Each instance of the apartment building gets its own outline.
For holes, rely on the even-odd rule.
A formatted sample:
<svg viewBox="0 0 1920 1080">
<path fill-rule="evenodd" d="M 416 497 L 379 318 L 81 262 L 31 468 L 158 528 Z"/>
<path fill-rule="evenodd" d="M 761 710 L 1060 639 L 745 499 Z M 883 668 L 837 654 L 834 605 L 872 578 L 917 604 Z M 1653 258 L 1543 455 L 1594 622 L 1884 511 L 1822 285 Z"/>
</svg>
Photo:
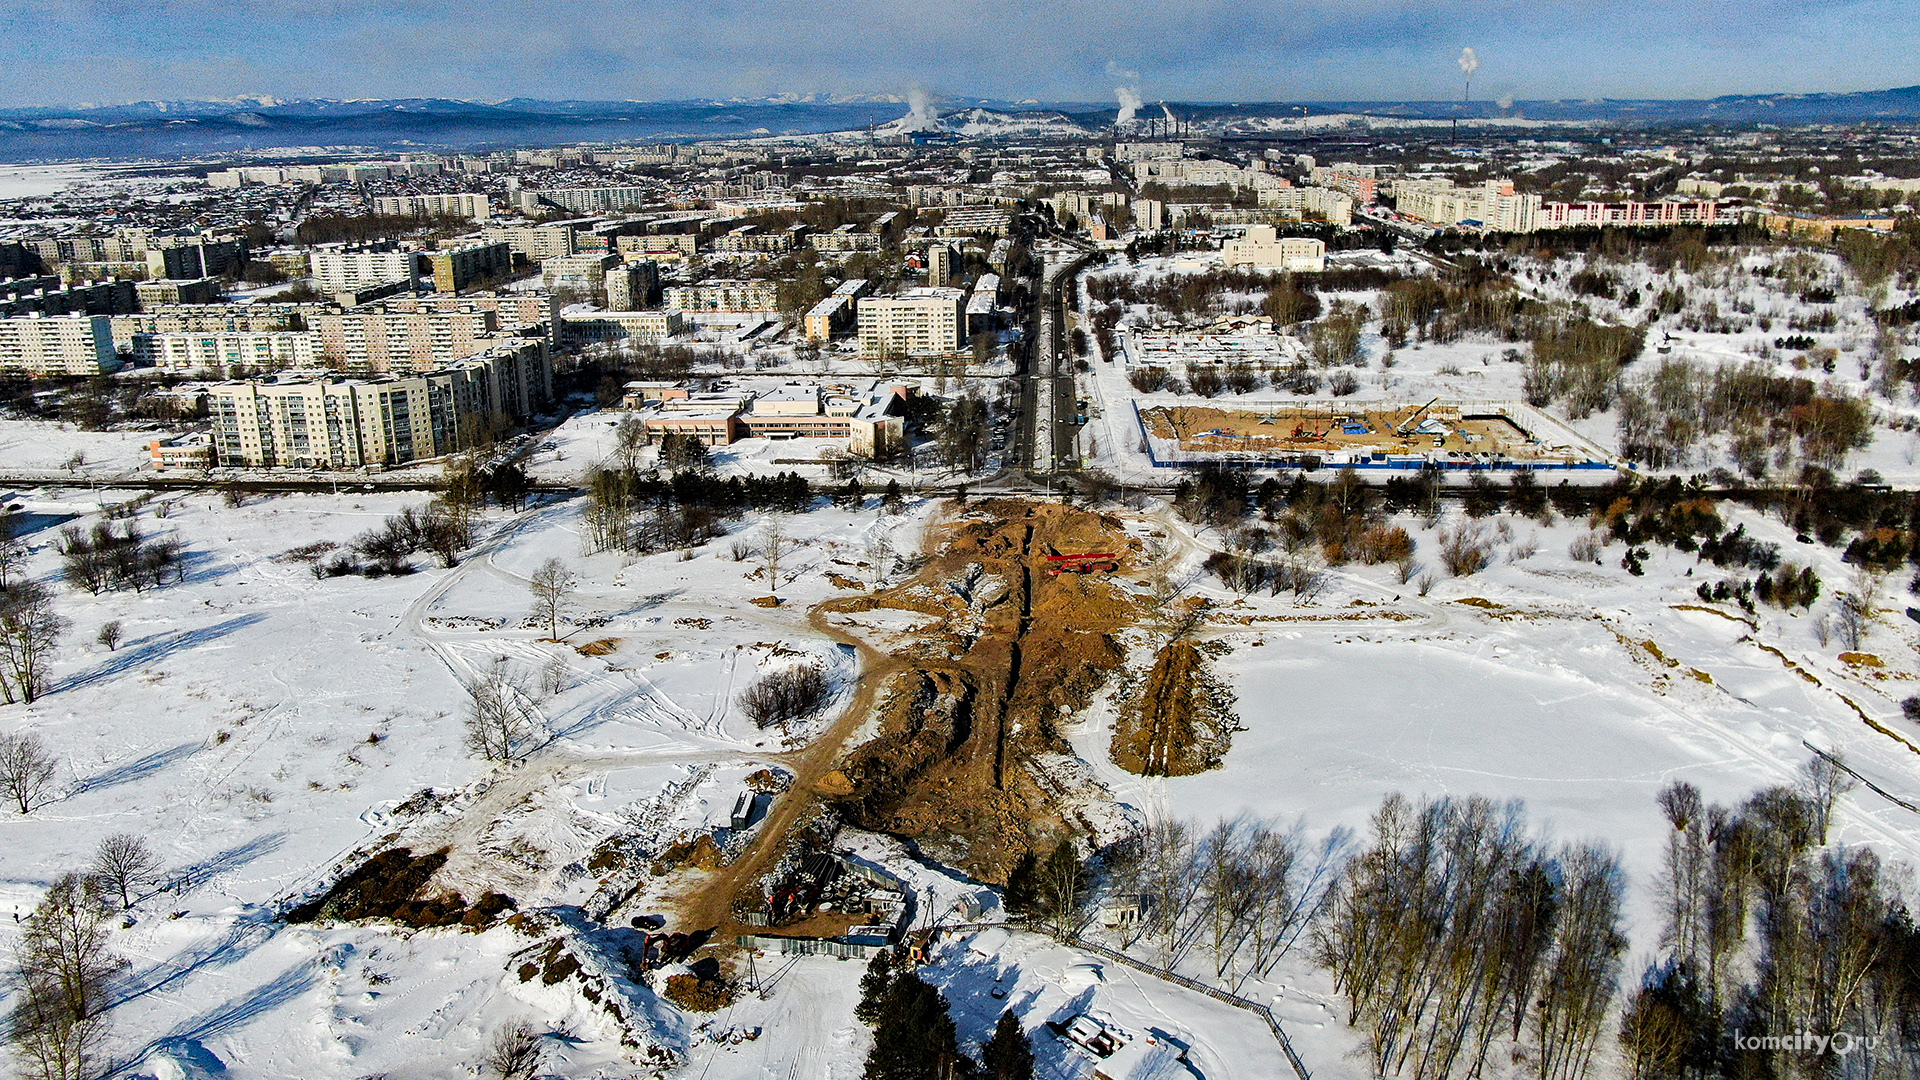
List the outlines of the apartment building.
<svg viewBox="0 0 1920 1080">
<path fill-rule="evenodd" d="M 0 374 L 39 376 L 95 376 L 118 370 L 121 365 L 114 347 L 110 322 L 107 316 L 74 314 L 53 316 L 37 315 L 0 318 Z"/>
<path fill-rule="evenodd" d="M 1323 241 L 1311 238 L 1278 238 L 1275 227 L 1267 225 L 1251 225 L 1246 228 L 1243 238 L 1225 240 L 1222 245 L 1223 261 L 1227 267 L 1245 266 L 1257 269 L 1280 269 L 1292 272 L 1324 272 L 1326 247 Z"/>
<path fill-rule="evenodd" d="M 1462 226 L 1508 232 L 1533 232 L 1540 227 L 1541 199 L 1537 194 L 1517 194 L 1511 179 L 1491 179 L 1478 186 L 1458 187 L 1445 180 L 1401 180 L 1394 184 L 1397 212 L 1439 227 Z"/>
<path fill-rule="evenodd" d="M 926 255 L 926 278 L 929 286 L 940 287 L 952 286 L 961 269 L 957 253 L 951 246 L 945 243 L 934 243 L 928 247 Z"/>
<path fill-rule="evenodd" d="M 544 260 L 541 265 L 543 284 L 550 289 L 565 289 L 592 293 L 602 288 L 608 271 L 619 264 L 619 256 L 607 253 L 583 253 Z"/>
<path fill-rule="evenodd" d="M 57 277 L 12 278 L 0 285 L 0 317 L 38 315 L 110 315 L 135 312 L 139 307 L 137 287 L 130 281 L 103 281 L 60 287 Z"/>
<path fill-rule="evenodd" d="M 809 246 L 822 253 L 839 255 L 860 252 L 871 252 L 881 250 L 883 238 L 876 232 L 860 232 L 854 223 L 846 223 L 830 232 L 812 234 L 806 239 Z"/>
<path fill-rule="evenodd" d="M 224 289 L 219 279 L 203 278 L 190 280 L 162 279 L 141 281 L 133 283 L 138 305 L 142 309 L 183 304 L 202 305 L 218 303 L 224 298 Z"/>
<path fill-rule="evenodd" d="M 617 252 L 627 259 L 641 258 L 658 259 L 693 257 L 697 252 L 697 235 L 692 233 L 661 233 L 663 234 L 622 235 L 615 238 L 615 247 Z"/>
<path fill-rule="evenodd" d="M 116 315 L 111 318 L 113 340 L 116 348 L 131 348 L 135 335 L 145 333 L 266 332 L 307 329 L 317 316 L 339 313 L 333 305 L 318 303 L 254 303 L 243 305 L 166 305 L 134 314 Z"/>
<path fill-rule="evenodd" d="M 224 371 L 231 373 L 314 366 L 320 359 L 318 334 L 306 331 L 248 332 L 214 332 L 198 333 L 146 333 L 133 335 L 132 349 L 135 365 L 170 371 Z"/>
<path fill-rule="evenodd" d="M 789 253 L 794 249 L 797 238 L 805 235 L 806 229 L 803 225 L 777 232 L 760 232 L 757 226 L 744 225 L 716 238 L 711 245 L 711 250 L 717 254 L 770 256 Z"/>
<path fill-rule="evenodd" d="M 634 311 L 651 306 L 659 291 L 658 265 L 651 261 L 624 262 L 608 270 L 604 277 L 606 308 L 612 311 Z"/>
<path fill-rule="evenodd" d="M 1335 190 L 1347 195 L 1360 205 L 1371 205 L 1377 201 L 1379 192 L 1378 170 L 1377 166 L 1348 163 L 1334 163 L 1327 166 L 1309 167 L 1309 183 L 1315 186 Z"/>
<path fill-rule="evenodd" d="M 309 255 L 310 271 L 320 292 L 331 293 L 352 291 L 398 282 L 412 286 L 423 273 L 424 253 L 412 250 L 401 250 L 396 243 L 386 242 L 366 245 L 332 244 L 317 245 Z"/>
<path fill-rule="evenodd" d="M 389 372 L 422 372 L 493 348 L 501 331 L 497 312 L 476 308 L 449 310 L 410 308 L 384 310 L 364 308 L 315 316 L 311 325 L 320 337 L 322 360 L 354 371 Z"/>
<path fill-rule="evenodd" d="M 484 221 L 491 219 L 491 211 L 487 196 L 482 193 L 462 194 L 437 194 L 378 197 L 373 200 L 374 212 L 380 215 L 403 217 L 458 217 Z"/>
<path fill-rule="evenodd" d="M 558 302 L 554 294 L 542 291 L 504 293 L 480 291 L 464 294 L 441 293 L 387 298 L 368 305 L 367 311 L 411 314 L 484 311 L 494 313 L 501 333 L 522 337 L 544 336 L 552 343 Z"/>
<path fill-rule="evenodd" d="M 485 243 L 505 243 L 514 254 L 522 256 L 530 262 L 540 263 L 550 259 L 573 255 L 576 251 L 576 235 L 572 222 L 561 222 L 532 225 L 492 226 L 481 229 L 481 237 Z"/>
<path fill-rule="evenodd" d="M 925 287 L 908 290 L 894 297 L 860 299 L 857 306 L 858 332 L 862 357 L 941 355 L 958 351 L 964 344 L 964 293 L 956 288 Z"/>
<path fill-rule="evenodd" d="M 654 189 L 640 186 L 604 187 L 560 189 L 528 189 L 517 192 L 516 205 L 524 213 L 535 214 L 546 208 L 556 208 L 583 215 L 608 212 L 642 206 L 659 197 Z"/>
<path fill-rule="evenodd" d="M 1645 202 L 1631 201 L 1619 203 L 1584 202 L 1547 204 L 1542 208 L 1537 227 L 1544 229 L 1609 226 L 1623 227 L 1720 224 L 1733 219 L 1722 215 L 1720 204 L 1713 200 L 1679 200 L 1670 199 Z"/>
<path fill-rule="evenodd" d="M 342 376 L 282 376 L 218 384 L 209 393 L 215 457 L 224 466 L 334 469 L 400 465 L 453 452 L 466 446 L 472 425 L 494 414 L 522 420 L 551 397 L 551 374 L 542 342 L 515 342 L 437 370 L 410 375 L 361 378 Z"/>
<path fill-rule="evenodd" d="M 664 307 L 689 312 L 770 312 L 778 309 L 776 283 L 764 280 L 709 279 L 692 285 L 672 286 L 664 290 Z"/>
<path fill-rule="evenodd" d="M 428 255 L 428 263 L 435 290 L 441 292 L 456 293 L 478 281 L 503 276 L 511 271 L 512 252 L 507 244 L 481 242 L 440 249 Z"/>
<path fill-rule="evenodd" d="M 211 240 L 196 238 L 154 237 L 149 239 L 144 255 L 149 277 L 193 279 L 239 273 L 247 262 L 247 245 L 244 239 Z"/>
<path fill-rule="evenodd" d="M 1300 218 L 1313 217 L 1338 226 L 1350 226 L 1355 199 L 1345 192 L 1323 187 L 1311 186 L 1307 187 L 1264 188 L 1257 192 L 1259 206 L 1285 212 L 1288 216 Z"/>
</svg>

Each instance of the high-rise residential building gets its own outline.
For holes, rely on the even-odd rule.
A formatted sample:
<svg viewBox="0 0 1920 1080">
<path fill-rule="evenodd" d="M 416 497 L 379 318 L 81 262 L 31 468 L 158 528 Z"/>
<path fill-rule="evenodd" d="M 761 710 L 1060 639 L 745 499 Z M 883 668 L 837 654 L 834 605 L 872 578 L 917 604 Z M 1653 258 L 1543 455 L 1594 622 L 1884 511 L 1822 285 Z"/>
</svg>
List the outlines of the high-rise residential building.
<svg viewBox="0 0 1920 1080">
<path fill-rule="evenodd" d="M 184 304 L 195 305 L 216 304 L 224 298 L 224 289 L 219 279 L 214 278 L 184 279 L 159 279 L 135 282 L 134 287 L 140 309 Z"/>
<path fill-rule="evenodd" d="M 379 310 L 367 307 L 315 316 L 311 327 L 319 334 L 323 359 L 351 370 L 383 373 L 424 371 L 492 348 L 501 330 L 496 312 L 475 308 L 459 310 Z"/>
<path fill-rule="evenodd" d="M 1465 226 L 1505 232 L 1529 233 L 1539 228 L 1541 199 L 1539 195 L 1516 193 L 1512 180 L 1491 178 L 1482 184 L 1459 188 L 1444 180 L 1401 180 L 1394 183 L 1397 212 L 1440 227 Z"/>
<path fill-rule="evenodd" d="M 388 298 L 371 303 L 365 310 L 387 313 L 420 314 L 454 312 L 489 312 L 494 314 L 500 333 L 522 337 L 545 336 L 552 344 L 558 303 L 554 294 L 546 291 L 508 292 L 482 291 L 464 294 L 438 293 Z"/>
<path fill-rule="evenodd" d="M 511 250 L 507 244 L 480 242 L 451 247 L 432 252 L 427 256 L 435 291 L 453 293 L 461 291 L 476 282 L 505 275 L 511 271 Z"/>
<path fill-rule="evenodd" d="M 116 371 L 121 366 L 114 347 L 109 317 L 101 315 L 30 316 L 0 318 L 0 373 L 35 376 L 92 376 Z"/>
<path fill-rule="evenodd" d="M 223 370 L 230 373 L 277 370 L 292 367 L 313 367 L 319 359 L 318 335 L 308 331 L 236 332 L 215 331 L 202 333 L 160 333 L 138 334 L 133 337 L 133 357 L 136 365 L 171 371 L 206 371 Z"/>
<path fill-rule="evenodd" d="M 625 258 L 679 258 L 690 257 L 696 254 L 698 236 L 692 233 L 664 233 L 658 234 L 623 235 L 615 238 L 615 250 Z"/>
<path fill-rule="evenodd" d="M 601 213 L 642 206 L 661 197 L 656 188 L 638 186 L 589 188 L 525 190 L 517 192 L 516 206 L 525 213 L 534 214 L 546 208 L 558 208 L 577 214 Z"/>
<path fill-rule="evenodd" d="M 941 355 L 958 351 L 964 344 L 964 293 L 956 288 L 925 287 L 908 290 L 896 296 L 860 299 L 857 306 L 858 332 L 862 357 Z"/>
<path fill-rule="evenodd" d="M 112 335 L 116 348 L 131 348 L 134 337 L 142 333 L 265 332 L 307 329 L 314 318 L 339 311 L 333 305 L 321 303 L 255 303 L 244 305 L 165 305 L 138 313 L 112 316 Z"/>
<path fill-rule="evenodd" d="M 215 454 L 221 465 L 253 467 L 348 468 L 400 465 L 449 453 L 472 444 L 475 429 L 493 415 L 521 421 L 551 400 L 551 373 L 544 342 L 509 341 L 492 350 L 426 373 L 378 377 L 267 378 L 219 384 L 209 392 Z"/>
<path fill-rule="evenodd" d="M 425 259 L 421 252 L 401 249 L 392 242 L 364 245 L 338 244 L 319 244 L 309 255 L 311 272 L 320 291 L 327 293 L 346 292 L 396 282 L 405 282 L 409 287 L 420 277 Z"/>
<path fill-rule="evenodd" d="M 927 249 L 926 274 L 928 286 L 947 287 L 953 284 L 958 270 L 956 253 L 950 245 L 936 242 Z"/>
<path fill-rule="evenodd" d="M 205 237 L 156 237 L 149 238 L 145 256 L 149 277 L 194 279 L 240 272 L 246 264 L 248 252 L 245 239 L 213 239 Z"/>
<path fill-rule="evenodd" d="M 605 277 L 609 269 L 619 264 L 618 256 L 607 253 L 584 253 L 552 258 L 541 262 L 543 284 L 549 289 L 593 292 L 603 288 Z"/>
<path fill-rule="evenodd" d="M 575 222 L 555 222 L 542 224 L 524 225 L 489 226 L 481 230 L 481 237 L 485 243 L 506 243 L 513 253 L 522 256 L 530 262 L 538 263 L 553 258 L 576 254 Z"/>
<path fill-rule="evenodd" d="M 651 306 L 659 290 L 658 265 L 651 261 L 636 261 L 622 264 L 607 271 L 604 278 L 607 311 L 634 311 Z"/>
<path fill-rule="evenodd" d="M 0 317 L 8 316 L 85 314 L 90 315 L 114 315 L 134 312 L 139 309 L 138 291 L 133 281 L 104 281 L 76 284 L 62 288 L 54 277 L 34 277 L 0 282 Z"/>
<path fill-rule="evenodd" d="M 1136 228 L 1143 231 L 1160 231 L 1166 227 L 1166 205 L 1163 201 L 1143 198 L 1134 200 L 1132 204 L 1133 221 Z"/>
<path fill-rule="evenodd" d="M 459 217 L 482 221 L 490 220 L 491 212 L 487 196 L 483 194 L 462 193 L 458 194 L 436 194 L 378 197 L 373 200 L 374 212 L 381 215 L 408 217 Z"/>
</svg>

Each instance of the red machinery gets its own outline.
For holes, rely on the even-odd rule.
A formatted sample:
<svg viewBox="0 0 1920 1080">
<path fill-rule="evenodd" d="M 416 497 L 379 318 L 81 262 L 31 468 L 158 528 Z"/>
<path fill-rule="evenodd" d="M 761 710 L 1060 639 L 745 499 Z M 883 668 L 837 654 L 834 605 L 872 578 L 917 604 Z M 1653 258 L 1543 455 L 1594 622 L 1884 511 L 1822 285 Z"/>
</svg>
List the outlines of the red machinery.
<svg viewBox="0 0 1920 1080">
<path fill-rule="evenodd" d="M 1052 564 L 1048 572 L 1051 577 L 1064 573 L 1116 572 L 1119 568 L 1119 556 L 1114 553 L 1078 553 L 1046 556 L 1047 560 Z"/>
</svg>

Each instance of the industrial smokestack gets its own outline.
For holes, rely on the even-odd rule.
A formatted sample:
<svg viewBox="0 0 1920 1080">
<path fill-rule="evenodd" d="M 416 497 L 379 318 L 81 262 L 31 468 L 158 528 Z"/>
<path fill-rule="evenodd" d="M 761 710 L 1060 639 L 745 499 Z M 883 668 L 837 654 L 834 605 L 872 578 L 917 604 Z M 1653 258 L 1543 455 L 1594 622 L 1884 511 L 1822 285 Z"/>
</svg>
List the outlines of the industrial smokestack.
<svg viewBox="0 0 1920 1080">
<path fill-rule="evenodd" d="M 1458 62 L 1466 81 L 1466 93 L 1462 100 L 1470 99 L 1471 80 L 1480 65 L 1477 54 L 1471 46 L 1462 49 Z"/>
</svg>

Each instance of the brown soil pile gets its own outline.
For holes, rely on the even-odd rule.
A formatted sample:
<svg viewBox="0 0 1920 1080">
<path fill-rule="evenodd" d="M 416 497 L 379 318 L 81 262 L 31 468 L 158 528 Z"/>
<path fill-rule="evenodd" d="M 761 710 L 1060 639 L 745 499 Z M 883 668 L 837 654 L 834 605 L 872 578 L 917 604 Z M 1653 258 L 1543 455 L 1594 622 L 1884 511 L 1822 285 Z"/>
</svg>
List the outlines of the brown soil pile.
<svg viewBox="0 0 1920 1080">
<path fill-rule="evenodd" d="M 339 922 L 382 919 L 417 928 L 464 925 L 478 930 L 515 907 L 513 900 L 497 892 L 487 892 L 470 907 L 457 892 L 424 899 L 421 895 L 434 872 L 447 862 L 447 849 L 416 857 L 407 847 L 385 850 L 341 879 L 324 896 L 288 911 L 288 923 Z"/>
<path fill-rule="evenodd" d="M 1116 518 L 1049 503 L 991 499 L 975 504 L 946 528 L 929 560 L 914 577 L 898 587 L 824 604 L 827 611 L 903 610 L 937 617 L 903 649 L 880 702 L 880 735 L 850 755 L 842 768 L 846 784 L 838 806 L 855 824 L 917 840 L 937 857 L 987 880 L 1001 881 L 1022 852 L 1049 844 L 1063 827 L 1059 811 L 1024 766 L 1030 755 L 1069 750 L 1055 729 L 1058 721 L 1084 705 L 1125 656 L 1115 637 L 1138 618 L 1138 608 L 1124 587 L 1105 573 L 1049 575 L 1048 555 L 1112 551 L 1125 571 L 1139 563 L 1138 542 L 1126 536 Z"/>
<path fill-rule="evenodd" d="M 1177 640 L 1160 649 L 1140 695 L 1128 705 L 1116 723 L 1111 752 L 1114 761 L 1128 771 L 1143 775 L 1168 776 L 1189 775 L 1218 767 L 1228 749 L 1232 730 L 1237 726 L 1231 692 L 1210 675 L 1203 652 L 1189 641 Z"/>
</svg>

